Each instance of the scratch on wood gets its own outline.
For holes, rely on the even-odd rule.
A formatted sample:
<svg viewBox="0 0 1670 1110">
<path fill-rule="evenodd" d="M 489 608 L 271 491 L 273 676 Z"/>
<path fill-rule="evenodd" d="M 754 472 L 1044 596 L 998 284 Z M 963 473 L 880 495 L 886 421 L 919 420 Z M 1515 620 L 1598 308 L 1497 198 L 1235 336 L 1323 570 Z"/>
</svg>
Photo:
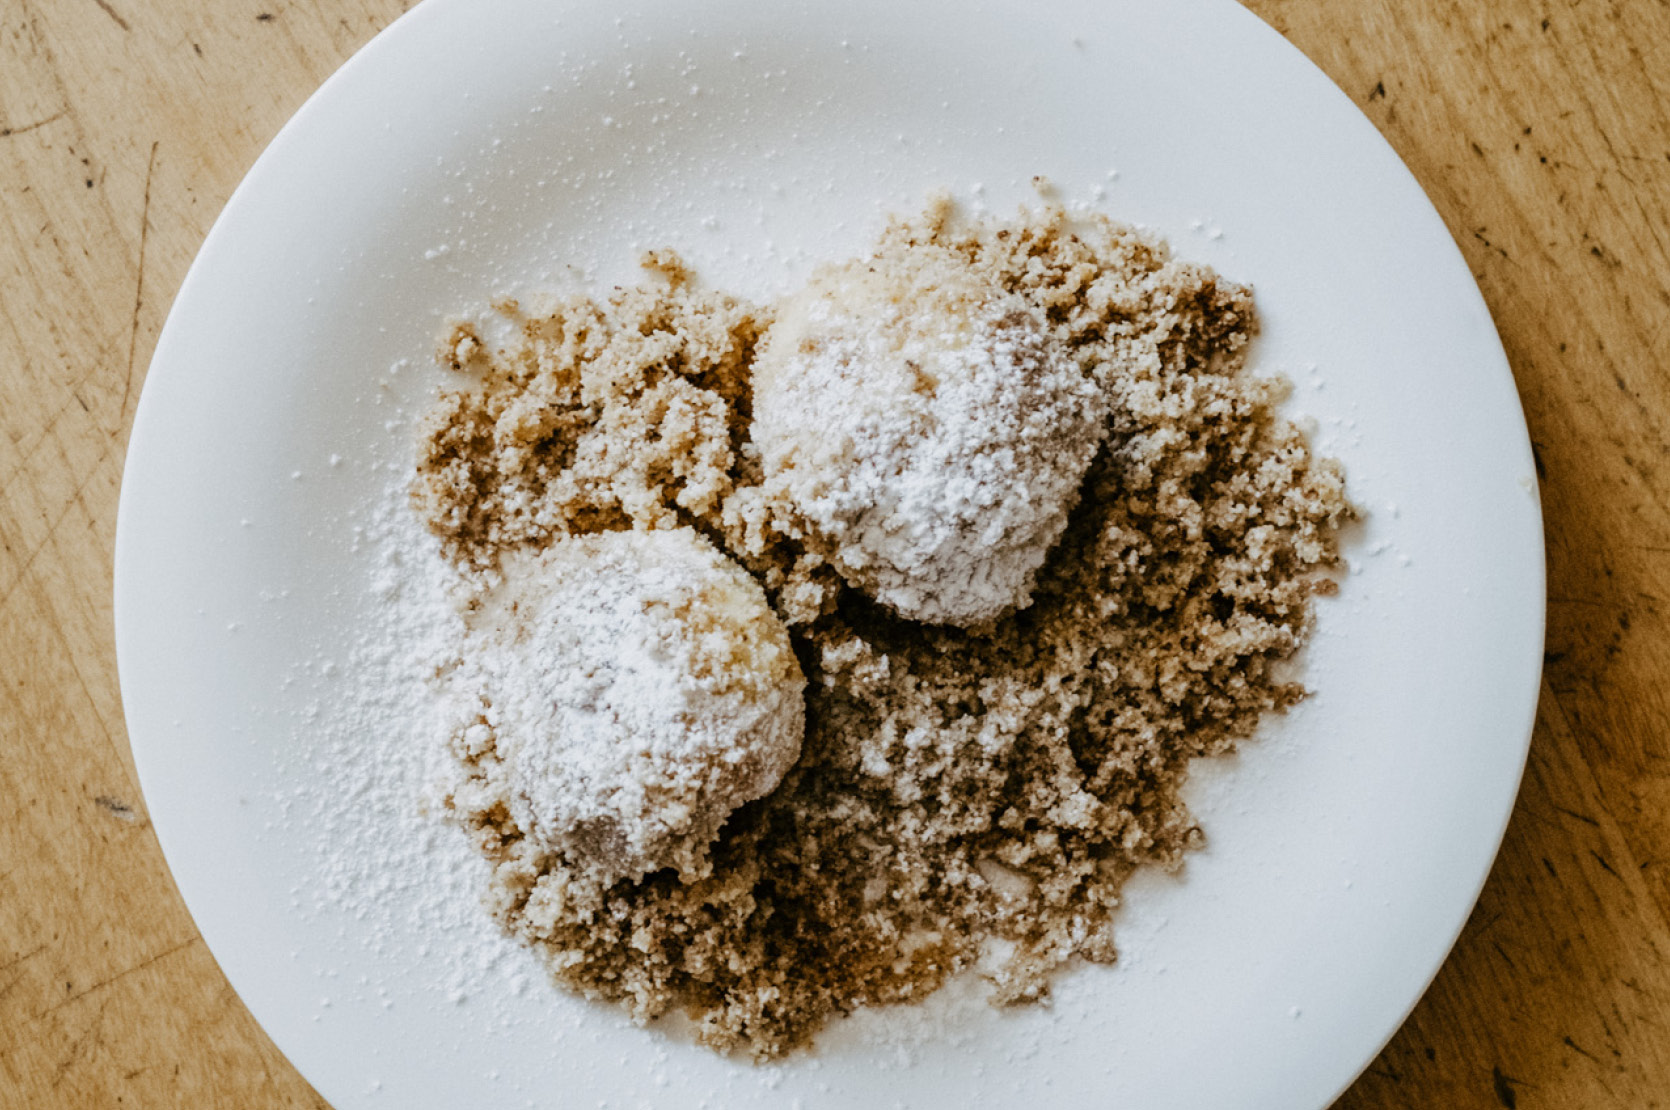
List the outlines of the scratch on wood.
<svg viewBox="0 0 1670 1110">
<path fill-rule="evenodd" d="M 1470 930 L 1474 936 L 1481 935 L 1489 931 L 1503 916 L 1502 912 L 1498 912 L 1475 924 L 1470 922 Z"/>
<path fill-rule="evenodd" d="M 0 999 L 4 999 L 26 976 L 26 973 L 21 970 L 0 986 Z"/>
<path fill-rule="evenodd" d="M 47 1014 L 62 1008 L 150 966 L 198 942 L 198 938 L 194 936 L 159 953 L 125 970 L 101 980 L 49 1007 L 38 1016 L 43 1017 Z"/>
<path fill-rule="evenodd" d="M 101 1008 L 95 1015 L 91 1026 L 71 1043 L 67 1052 L 61 1057 L 51 1085 L 54 1089 L 60 1086 L 71 1069 L 92 1055 L 93 1051 L 104 1044 L 105 1011 Z"/>
<path fill-rule="evenodd" d="M 124 419 L 131 393 L 136 341 L 142 303 L 149 225 L 149 210 L 152 180 L 159 141 L 153 141 L 149 154 L 142 206 L 141 235 L 135 293 L 130 325 L 130 336 L 128 345 L 126 375 L 122 400 L 116 414 L 118 429 Z"/>
<path fill-rule="evenodd" d="M 126 803 L 108 795 L 99 795 L 94 799 L 97 804 L 119 820 L 131 824 L 137 820 L 137 815 L 131 806 Z"/>
<path fill-rule="evenodd" d="M 32 123 L 17 127 L 9 127 L 0 128 L 0 138 L 23 134 L 48 125 L 64 117 L 66 112 L 61 110 L 55 114 Z"/>
<path fill-rule="evenodd" d="M 1495 1096 L 1500 1105 L 1508 1110 L 1516 1110 L 1517 1104 L 1517 1097 L 1514 1086 L 1518 1081 L 1506 1076 L 1501 1070 L 1499 1066 L 1492 1066 L 1492 1083 Z"/>
<path fill-rule="evenodd" d="M 1576 1043 L 1573 1038 L 1568 1035 L 1561 1038 L 1564 1044 L 1581 1055 L 1593 1061 L 1598 1062 L 1596 1057 Z"/>
<path fill-rule="evenodd" d="M 36 560 L 49 545 L 54 531 L 76 503 L 76 498 L 72 497 L 70 501 L 49 524 L 47 537 L 36 544 L 16 569 L 11 581 L 0 594 L 0 609 L 4 609 L 15 593 L 23 587 Z M 78 495 L 86 485 L 99 475 L 99 468 L 107 454 L 107 450 L 94 464 L 92 469 L 76 491 Z"/>
<path fill-rule="evenodd" d="M 94 0 L 98 7 L 106 13 L 125 32 L 131 32 L 131 25 L 105 0 Z"/>
<path fill-rule="evenodd" d="M 10 971 L 14 968 L 18 969 L 15 974 L 0 987 L 0 999 L 5 998 L 21 982 L 26 978 L 27 973 L 20 966 L 46 949 L 48 944 L 42 943 L 29 951 L 7 960 L 4 964 L 0 964 L 0 972 Z"/>
<path fill-rule="evenodd" d="M 0 971 L 8 971 L 34 957 L 46 949 L 47 945 L 43 943 L 28 951 L 8 960 L 0 966 Z"/>
</svg>

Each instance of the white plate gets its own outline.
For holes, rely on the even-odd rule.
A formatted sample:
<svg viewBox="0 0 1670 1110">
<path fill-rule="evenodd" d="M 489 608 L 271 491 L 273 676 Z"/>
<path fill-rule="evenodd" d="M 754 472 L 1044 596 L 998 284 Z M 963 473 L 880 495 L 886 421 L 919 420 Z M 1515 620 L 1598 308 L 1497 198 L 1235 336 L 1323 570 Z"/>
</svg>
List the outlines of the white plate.
<svg viewBox="0 0 1670 1110">
<path fill-rule="evenodd" d="M 1443 959 L 1482 885 L 1517 788 L 1536 697 L 1543 611 L 1540 521 L 1532 457 L 1512 381 L 1489 316 L 1456 248 L 1412 177 L 1348 100 L 1281 38 L 1229 0 L 1019 3 L 634 0 L 632 4 L 430 0 L 385 32 L 326 84 L 272 144 L 227 206 L 187 278 L 159 343 L 132 433 L 116 549 L 117 642 L 127 721 L 151 816 L 183 896 L 227 976 L 279 1046 L 337 1107 L 588 1106 L 929 1106 L 1322 1107 L 1353 1078 L 1397 1026 Z M 1130 887 L 1119 966 L 1063 976 L 1054 1007 L 1005 1012 L 937 1003 L 931 1024 L 899 1012 L 838 1023 L 816 1054 L 763 1070 L 713 1057 L 670 1029 L 641 1030 L 538 984 L 516 993 L 532 961 L 496 939 L 468 898 L 436 893 L 480 880 L 446 828 L 425 848 L 413 838 L 411 761 L 368 768 L 340 740 L 358 718 L 340 661 L 377 617 L 371 552 L 351 531 L 410 452 L 411 430 L 389 420 L 435 386 L 426 353 L 444 318 L 495 293 L 630 277 L 636 248 L 672 243 L 713 283 L 762 296 L 867 243 L 885 210 L 911 211 L 942 184 L 1007 211 L 1041 172 L 1073 198 L 1167 233 L 1179 253 L 1255 284 L 1266 328 L 1256 364 L 1295 378 L 1293 411 L 1317 418 L 1319 446 L 1346 459 L 1352 494 L 1371 514 L 1349 551 L 1359 570 L 1322 610 L 1308 678 L 1317 695 L 1235 759 L 1198 770 L 1192 793 L 1212 843 L 1176 881 L 1143 876 Z M 401 358 L 418 367 L 378 386 Z"/>
</svg>

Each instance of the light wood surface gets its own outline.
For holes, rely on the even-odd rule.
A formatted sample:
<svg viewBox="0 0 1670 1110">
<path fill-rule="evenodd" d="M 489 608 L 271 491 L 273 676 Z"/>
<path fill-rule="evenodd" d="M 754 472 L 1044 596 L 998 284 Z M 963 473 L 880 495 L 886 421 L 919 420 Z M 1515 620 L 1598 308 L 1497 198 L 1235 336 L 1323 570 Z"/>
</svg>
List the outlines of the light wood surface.
<svg viewBox="0 0 1670 1110">
<path fill-rule="evenodd" d="M 1670 6 L 1657 0 L 1255 0 L 1251 5 L 1326 70 L 1386 134 L 1433 198 L 1486 293 L 1511 359 L 1536 445 L 1547 526 L 1550 605 L 1545 679 L 1526 781 L 1496 869 L 1454 953 L 1402 1031 L 1338 1105 L 1344 1109 L 1670 1106 L 1670 465 Z M 280 125 L 327 75 L 406 6 L 401 0 L 0 0 L 0 1107 L 319 1107 L 324 1105 L 267 1039 L 220 975 L 171 884 L 136 783 L 119 704 L 111 632 L 111 555 L 124 445 L 155 337 L 192 256 L 230 191 Z"/>
</svg>

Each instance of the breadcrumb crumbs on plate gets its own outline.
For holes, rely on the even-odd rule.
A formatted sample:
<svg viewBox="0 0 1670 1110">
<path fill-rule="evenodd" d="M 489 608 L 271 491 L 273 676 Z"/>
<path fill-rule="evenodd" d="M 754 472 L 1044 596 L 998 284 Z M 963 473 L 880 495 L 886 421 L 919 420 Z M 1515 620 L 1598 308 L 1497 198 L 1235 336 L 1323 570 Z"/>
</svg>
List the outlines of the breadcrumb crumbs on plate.
<svg viewBox="0 0 1670 1110">
<path fill-rule="evenodd" d="M 828 539 L 766 482 L 751 434 L 752 365 L 774 310 L 702 288 L 675 256 L 649 255 L 650 280 L 605 296 L 499 306 L 516 338 L 491 351 L 473 327 L 459 324 L 443 343 L 439 359 L 464 377 L 435 403 L 424 428 L 411 501 L 454 563 L 488 579 L 512 553 L 535 552 L 566 537 L 606 531 L 695 528 L 755 578 L 788 633 L 806 683 L 802 755 L 773 792 L 736 810 L 711 846 L 711 873 L 688 883 L 671 869 L 608 885 L 516 823 L 509 798 L 493 795 L 494 755 L 453 736 L 457 779 L 449 813 L 493 864 L 488 906 L 505 928 L 540 952 L 557 983 L 588 997 L 621 1003 L 640 1021 L 682 1008 L 710 1047 L 769 1059 L 806 1043 L 834 1014 L 925 997 L 957 972 L 981 966 L 998 1004 L 1040 1000 L 1065 962 L 1115 960 L 1114 916 L 1125 879 L 1139 866 L 1173 869 L 1204 838 L 1179 796 L 1190 761 L 1252 738 L 1263 714 L 1291 707 L 1305 692 L 1275 672 L 1307 639 L 1314 597 L 1335 590 L 1338 526 L 1352 514 L 1339 464 L 1312 455 L 1301 432 L 1277 412 L 1286 385 L 1248 370 L 1246 350 L 1258 324 L 1250 290 L 1173 256 L 1157 236 L 1049 205 L 1006 219 L 964 219 L 939 200 L 920 216 L 891 223 L 873 250 L 882 261 L 939 251 L 1031 307 L 1105 401 L 1106 429 L 1060 538 L 1037 573 L 1029 606 L 969 629 L 904 620 L 841 577 Z"/>
</svg>

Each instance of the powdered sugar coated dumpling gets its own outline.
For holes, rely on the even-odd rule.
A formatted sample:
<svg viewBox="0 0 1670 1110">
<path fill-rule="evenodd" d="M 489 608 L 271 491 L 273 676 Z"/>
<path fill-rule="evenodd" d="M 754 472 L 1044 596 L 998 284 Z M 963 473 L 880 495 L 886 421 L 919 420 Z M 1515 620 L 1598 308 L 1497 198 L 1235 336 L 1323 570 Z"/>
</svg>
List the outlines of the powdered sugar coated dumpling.
<svg viewBox="0 0 1670 1110">
<path fill-rule="evenodd" d="M 1037 570 L 1063 531 L 1083 477 L 1105 433 L 1106 401 L 1032 304 L 971 269 L 967 261 L 947 248 L 915 243 L 909 249 L 823 269 L 802 290 L 782 303 L 753 368 L 753 432 L 771 489 L 786 497 L 804 519 L 813 546 L 848 580 L 906 618 L 963 626 L 979 624 L 1029 602 Z"/>
<path fill-rule="evenodd" d="M 561 539 L 537 558 L 507 566 L 504 580 L 471 618 L 473 645 L 465 654 L 464 680 L 479 686 L 484 723 L 497 757 L 485 789 L 501 796 L 514 824 L 536 843 L 565 853 L 606 881 L 637 877 L 670 866 L 690 878 L 707 873 L 709 846 L 728 816 L 740 805 L 771 792 L 798 757 L 804 728 L 803 677 L 785 629 L 770 609 L 760 585 L 690 528 L 651 532 L 617 532 Z"/>
</svg>

